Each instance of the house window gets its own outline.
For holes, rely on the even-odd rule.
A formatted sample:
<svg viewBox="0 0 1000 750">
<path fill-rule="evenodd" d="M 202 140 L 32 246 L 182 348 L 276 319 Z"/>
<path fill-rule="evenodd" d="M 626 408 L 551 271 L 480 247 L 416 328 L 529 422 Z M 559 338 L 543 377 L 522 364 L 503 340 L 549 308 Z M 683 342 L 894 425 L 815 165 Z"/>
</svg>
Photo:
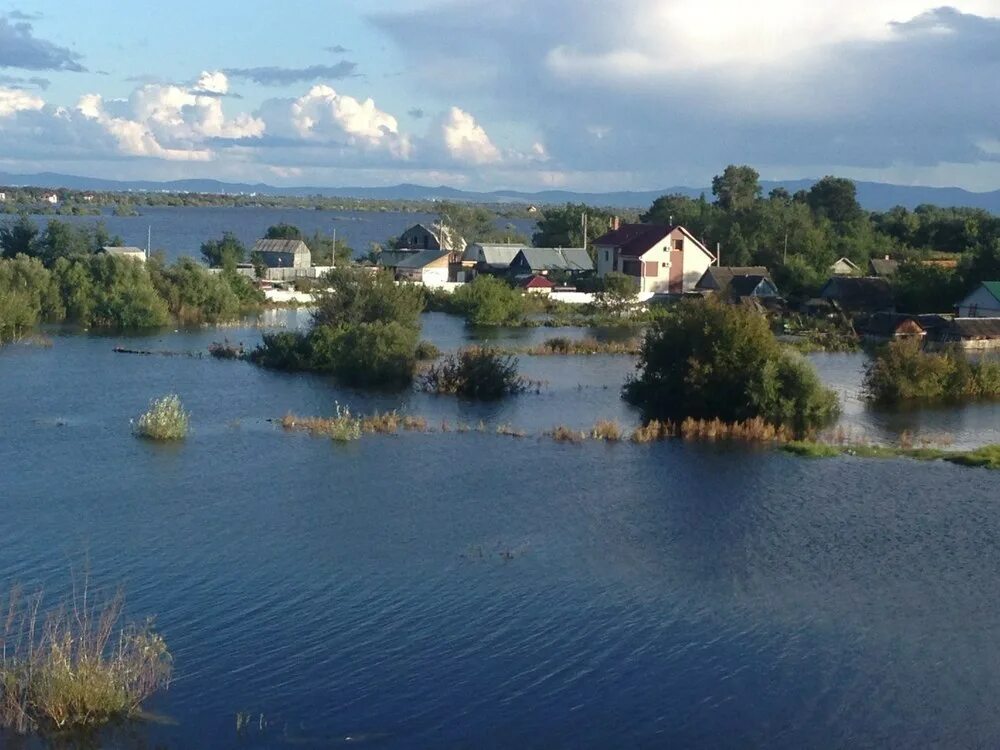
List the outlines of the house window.
<svg viewBox="0 0 1000 750">
<path fill-rule="evenodd" d="M 672 246 L 674 251 L 683 251 L 683 239 L 673 239 Z"/>
<path fill-rule="evenodd" d="M 668 267 L 668 263 L 666 262 L 662 262 L 661 266 L 664 268 L 666 268 Z"/>
<path fill-rule="evenodd" d="M 605 251 L 605 261 L 608 262 L 609 262 L 609 251 Z"/>
</svg>

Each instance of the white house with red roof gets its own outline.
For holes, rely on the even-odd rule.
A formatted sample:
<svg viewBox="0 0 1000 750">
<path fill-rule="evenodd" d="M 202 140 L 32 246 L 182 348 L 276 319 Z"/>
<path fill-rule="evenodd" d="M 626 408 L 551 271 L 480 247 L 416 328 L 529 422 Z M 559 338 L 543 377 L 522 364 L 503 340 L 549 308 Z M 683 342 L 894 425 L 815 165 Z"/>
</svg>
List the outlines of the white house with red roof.
<svg viewBox="0 0 1000 750">
<path fill-rule="evenodd" d="M 681 293 L 692 290 L 707 270 L 715 261 L 715 257 L 702 243 L 683 227 L 648 224 L 620 224 L 594 241 L 598 276 L 603 278 L 609 272 L 617 272 L 638 278 L 639 293 Z"/>
</svg>

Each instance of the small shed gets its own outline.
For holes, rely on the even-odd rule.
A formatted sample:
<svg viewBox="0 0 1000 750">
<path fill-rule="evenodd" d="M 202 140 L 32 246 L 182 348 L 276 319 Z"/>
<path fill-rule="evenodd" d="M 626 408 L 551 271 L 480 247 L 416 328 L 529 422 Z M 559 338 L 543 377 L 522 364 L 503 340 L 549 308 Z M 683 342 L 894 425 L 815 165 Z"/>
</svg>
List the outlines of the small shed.
<svg viewBox="0 0 1000 750">
<path fill-rule="evenodd" d="M 957 304 L 959 318 L 987 318 L 1000 317 L 1000 281 L 989 281 L 983 283 Z"/>
<path fill-rule="evenodd" d="M 252 255 L 258 254 L 267 268 L 311 268 L 311 253 L 307 245 L 302 240 L 272 239 L 261 239 L 256 242 L 251 251 Z"/>
<path fill-rule="evenodd" d="M 447 283 L 449 275 L 449 264 L 450 252 L 438 250 L 426 250 L 411 254 L 396 265 L 396 275 L 397 279 L 424 283 L 430 285 L 437 285 Z"/>
<path fill-rule="evenodd" d="M 830 266 L 829 271 L 832 275 L 839 276 L 844 276 L 861 275 L 861 268 L 847 257 L 841 257 Z"/>
<path fill-rule="evenodd" d="M 518 277 L 515 281 L 518 287 L 530 293 L 543 294 L 550 294 L 557 285 L 545 276 L 535 274 Z"/>
<path fill-rule="evenodd" d="M 146 257 L 146 252 L 143 248 L 122 246 L 103 246 L 100 251 L 108 255 L 127 258 L 145 263 Z"/>
</svg>

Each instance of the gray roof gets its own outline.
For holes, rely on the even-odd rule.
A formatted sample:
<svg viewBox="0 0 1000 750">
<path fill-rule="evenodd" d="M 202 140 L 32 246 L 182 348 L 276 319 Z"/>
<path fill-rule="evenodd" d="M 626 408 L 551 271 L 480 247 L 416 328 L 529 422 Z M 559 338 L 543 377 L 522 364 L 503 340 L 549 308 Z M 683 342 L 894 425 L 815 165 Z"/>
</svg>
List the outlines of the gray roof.
<svg viewBox="0 0 1000 750">
<path fill-rule="evenodd" d="M 422 251 L 410 250 L 384 250 L 378 254 L 376 261 L 376 265 L 392 268 L 396 268 L 403 262 L 409 258 L 417 254 Z"/>
<path fill-rule="evenodd" d="M 899 262 L 895 260 L 880 258 L 872 258 L 869 263 L 869 267 L 873 275 L 882 277 L 894 275 L 898 269 Z"/>
<path fill-rule="evenodd" d="M 475 243 L 466 247 L 463 259 L 468 261 L 477 260 L 475 249 L 481 249 L 482 261 L 491 266 L 504 267 L 509 267 L 520 250 L 525 248 L 525 245 L 517 243 L 512 244 L 496 243 Z"/>
<path fill-rule="evenodd" d="M 523 256 L 528 266 L 534 271 L 545 270 L 590 271 L 594 268 L 592 259 L 585 248 L 529 248 L 525 247 L 520 250 L 516 257 Z"/>
<path fill-rule="evenodd" d="M 728 290 L 734 278 L 750 276 L 760 277 L 772 281 L 768 269 L 762 266 L 732 267 L 710 266 L 696 284 L 696 289 L 721 290 Z"/>
<path fill-rule="evenodd" d="M 415 253 L 410 253 L 408 257 L 404 259 L 395 266 L 399 269 L 420 269 L 434 262 L 450 255 L 449 251 L 429 250 L 425 250 Z"/>
<path fill-rule="evenodd" d="M 252 252 L 275 252 L 297 254 L 304 252 L 309 252 L 308 246 L 301 240 L 273 239 L 258 239 L 253 247 Z"/>
<path fill-rule="evenodd" d="M 129 246 L 104 246 L 101 248 L 104 253 L 111 255 L 124 255 L 141 254 L 145 257 L 145 249 Z"/>
<path fill-rule="evenodd" d="M 1000 339 L 1000 318 L 954 318 L 946 331 L 946 337 L 953 340 Z"/>
<path fill-rule="evenodd" d="M 845 309 L 868 309 L 875 310 L 891 308 L 893 304 L 892 288 L 887 280 L 881 277 L 860 277 L 836 276 L 828 280 L 820 292 L 820 297 L 835 301 Z"/>
</svg>

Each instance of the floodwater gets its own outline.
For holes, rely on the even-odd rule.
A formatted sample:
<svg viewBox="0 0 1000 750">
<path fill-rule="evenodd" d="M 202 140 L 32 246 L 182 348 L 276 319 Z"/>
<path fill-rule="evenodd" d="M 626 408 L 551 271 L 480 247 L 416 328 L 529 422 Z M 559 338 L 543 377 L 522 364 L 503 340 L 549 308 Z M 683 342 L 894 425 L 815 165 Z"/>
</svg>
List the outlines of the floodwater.
<svg viewBox="0 0 1000 750">
<path fill-rule="evenodd" d="M 296 208 L 202 207 L 140 207 L 140 216 L 120 217 L 107 212 L 100 216 L 62 216 L 36 215 L 31 218 L 42 229 L 51 218 L 81 226 L 90 226 L 99 221 L 104 222 L 110 234 L 120 236 L 126 245 L 146 248 L 148 238 L 153 251 L 162 250 L 169 262 L 185 255 L 200 259 L 200 245 L 207 240 L 220 238 L 225 231 L 233 232 L 249 249 L 272 225 L 287 223 L 298 227 L 307 237 L 318 231 L 346 241 L 358 257 L 366 255 L 372 243 L 383 244 L 417 223 L 429 224 L 438 220 L 437 215 L 417 212 L 337 211 Z M 497 218 L 496 225 L 500 229 L 522 234 L 530 239 L 535 227 L 535 220 Z"/>
<path fill-rule="evenodd" d="M 17 582 L 59 597 L 68 588 L 70 566 L 88 564 L 93 582 L 127 586 L 131 616 L 154 615 L 175 656 L 176 681 L 147 706 L 158 720 L 104 736 L 102 748 L 387 748 L 832 747 L 991 747 L 1000 743 L 1000 602 L 1000 474 L 939 463 L 843 458 L 809 461 L 766 450 L 684 444 L 569 445 L 486 433 L 372 436 L 347 445 L 284 431 L 268 420 L 287 413 L 329 414 L 338 402 L 358 412 L 395 408 L 440 421 L 513 425 L 535 433 L 561 423 L 584 427 L 603 417 L 633 424 L 638 416 L 617 395 L 633 361 L 622 357 L 522 358 L 523 373 L 548 382 L 542 391 L 486 406 L 417 393 L 366 394 L 339 387 L 325 377 L 267 372 L 238 361 L 115 354 L 113 346 L 195 352 L 222 338 L 254 345 L 259 329 L 235 328 L 104 336 L 52 330 L 52 347 L 10 346 L 0 353 L 0 592 Z M 844 419 L 874 435 L 919 428 L 953 434 L 958 442 L 995 442 L 999 414 L 993 405 L 895 415 L 872 414 L 852 395 Z M 181 445 L 155 445 L 130 436 L 129 422 L 152 397 L 176 391 L 192 414 L 192 433 Z M 845 394 L 855 393 L 864 359 L 857 354 L 814 357 L 824 378 Z M 475 336 L 447 315 L 426 315 L 425 336 L 449 349 Z M 564 331 L 534 329 L 489 332 L 491 341 L 530 343 Z M 306 316 L 271 312 L 268 323 L 295 326 Z M 249 728 L 236 732 L 239 713 L 251 715 Z"/>
</svg>

